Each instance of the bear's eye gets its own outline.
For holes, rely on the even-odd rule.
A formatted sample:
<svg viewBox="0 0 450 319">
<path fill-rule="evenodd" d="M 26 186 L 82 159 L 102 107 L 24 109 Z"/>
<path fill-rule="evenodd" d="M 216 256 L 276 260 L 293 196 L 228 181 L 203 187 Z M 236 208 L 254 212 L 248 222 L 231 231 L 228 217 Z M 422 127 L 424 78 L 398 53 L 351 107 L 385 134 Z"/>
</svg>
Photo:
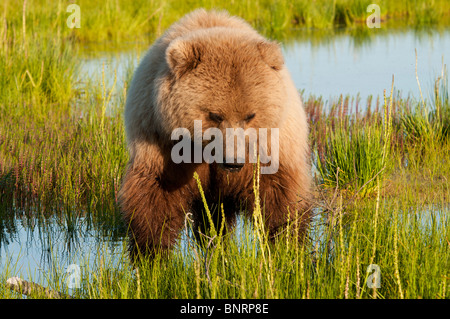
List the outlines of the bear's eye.
<svg viewBox="0 0 450 319">
<path fill-rule="evenodd" d="M 248 122 L 254 118 L 255 117 L 255 113 L 254 113 L 247 115 L 244 120 L 247 122 Z"/>
<path fill-rule="evenodd" d="M 214 121 L 218 123 L 221 123 L 223 121 L 223 117 L 220 115 L 216 113 L 210 112 L 209 113 L 209 118 Z"/>
</svg>

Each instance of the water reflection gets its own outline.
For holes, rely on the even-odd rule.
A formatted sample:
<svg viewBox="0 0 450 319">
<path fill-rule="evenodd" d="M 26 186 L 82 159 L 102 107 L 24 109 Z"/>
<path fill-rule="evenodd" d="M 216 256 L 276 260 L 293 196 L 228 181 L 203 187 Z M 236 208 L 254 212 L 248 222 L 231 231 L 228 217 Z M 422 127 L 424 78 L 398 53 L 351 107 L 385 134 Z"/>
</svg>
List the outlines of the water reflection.
<svg viewBox="0 0 450 319">
<path fill-rule="evenodd" d="M 46 285 L 50 278 L 63 275 L 70 264 L 75 264 L 90 270 L 94 269 L 106 255 L 106 260 L 115 264 L 119 262 L 124 250 L 125 231 L 118 231 L 121 225 L 112 224 L 106 220 L 102 222 L 95 222 L 88 216 L 80 216 L 70 219 L 57 214 L 44 218 L 38 217 L 22 212 L 17 212 L 9 218 L 5 216 L 1 219 L 0 228 L 1 233 L 0 240 L 0 272 L 4 271 L 10 276 L 18 276 L 26 280 L 31 280 Z"/>
<path fill-rule="evenodd" d="M 303 90 L 305 95 L 322 96 L 325 100 L 336 99 L 341 95 L 360 96 L 363 105 L 369 96 L 382 96 L 385 88 L 389 93 L 393 74 L 395 78 L 395 87 L 405 98 L 410 95 L 419 100 L 420 95 L 415 72 L 415 49 L 418 54 L 417 71 L 424 97 L 431 99 L 435 80 L 442 72 L 443 64 L 450 65 L 450 27 L 438 29 L 433 28 L 417 29 L 403 28 L 385 29 L 373 29 L 363 28 L 324 30 L 314 30 L 304 29 L 291 31 L 288 36 L 280 39 L 287 66 L 298 89 Z M 107 84 L 111 85 L 116 71 L 117 79 L 116 90 L 121 90 L 124 82 L 128 82 L 135 67 L 150 44 L 134 44 L 132 50 L 109 52 L 99 55 L 81 54 L 83 62 L 80 81 L 84 81 L 88 78 L 101 82 L 103 65 L 105 70 Z"/>
<path fill-rule="evenodd" d="M 417 64 L 418 68 L 417 72 L 423 92 L 424 98 L 431 98 L 434 86 L 434 80 L 441 74 L 444 62 L 447 66 L 450 61 L 450 29 L 437 30 L 433 29 L 419 30 L 401 29 L 390 32 L 366 31 L 362 34 L 357 33 L 353 35 L 347 32 L 330 36 L 322 35 L 318 41 L 298 41 L 287 44 L 284 48 L 286 63 L 298 88 L 305 91 L 306 95 L 321 96 L 326 99 L 335 98 L 343 94 L 353 96 L 360 94 L 361 99 L 364 103 L 370 95 L 377 96 L 382 96 L 384 89 L 390 91 L 392 76 L 395 75 L 395 90 L 399 90 L 404 98 L 410 95 L 418 99 L 420 95 L 415 74 L 415 48 L 418 54 Z"/>
</svg>

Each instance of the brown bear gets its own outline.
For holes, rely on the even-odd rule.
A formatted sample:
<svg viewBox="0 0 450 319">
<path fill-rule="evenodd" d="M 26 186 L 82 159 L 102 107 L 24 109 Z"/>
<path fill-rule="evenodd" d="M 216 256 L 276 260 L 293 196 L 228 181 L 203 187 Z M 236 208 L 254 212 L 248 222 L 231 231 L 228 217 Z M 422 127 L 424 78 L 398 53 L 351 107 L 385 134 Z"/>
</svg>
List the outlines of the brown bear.
<svg viewBox="0 0 450 319">
<path fill-rule="evenodd" d="M 272 157 L 275 171 L 260 175 L 260 198 L 268 231 L 273 239 L 288 221 L 299 215 L 300 234 L 304 236 L 310 217 L 310 189 L 311 185 L 307 120 L 299 94 L 285 66 L 281 50 L 278 44 L 264 38 L 242 19 L 231 16 L 226 12 L 198 9 L 187 15 L 169 28 L 150 48 L 135 71 L 128 92 L 124 115 L 127 141 L 130 157 L 119 195 L 119 201 L 124 219 L 129 228 L 131 257 L 139 251 L 150 256 L 159 250 L 166 251 L 175 241 L 184 225 L 187 211 L 193 214 L 195 230 L 205 228 L 201 196 L 193 174 L 198 172 L 208 204 L 214 208 L 219 202 L 223 204 L 227 224 L 232 226 L 237 212 L 252 212 L 254 200 L 253 183 L 254 167 L 247 154 L 244 161 L 228 157 L 223 161 L 174 161 L 173 150 L 177 142 L 173 137 L 173 132 L 180 127 L 195 137 L 194 122 L 201 121 L 201 135 L 213 127 L 226 134 L 227 129 L 277 129 L 278 139 L 261 149 L 278 155 Z M 215 221 L 221 222 L 220 209 L 211 209 Z M 206 148 L 203 140 L 200 148 Z M 224 144 L 223 153 L 228 148 Z"/>
</svg>

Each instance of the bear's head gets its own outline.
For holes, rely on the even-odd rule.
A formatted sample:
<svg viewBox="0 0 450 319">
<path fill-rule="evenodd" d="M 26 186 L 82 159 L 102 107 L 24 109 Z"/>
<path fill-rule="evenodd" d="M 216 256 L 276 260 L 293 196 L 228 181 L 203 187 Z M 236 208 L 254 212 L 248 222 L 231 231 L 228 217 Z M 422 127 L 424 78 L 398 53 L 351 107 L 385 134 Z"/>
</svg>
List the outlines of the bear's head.
<svg viewBox="0 0 450 319">
<path fill-rule="evenodd" d="M 169 130 L 184 128 L 194 137 L 200 138 L 204 149 L 210 143 L 211 131 L 216 139 L 219 131 L 223 137 L 223 162 L 221 167 L 231 171 L 238 171 L 246 161 L 237 148 L 235 152 L 229 150 L 234 147 L 234 136 L 231 141 L 227 134 L 245 131 L 259 135 L 262 129 L 270 130 L 279 127 L 282 120 L 286 96 L 286 90 L 281 72 L 284 67 L 284 60 L 278 44 L 239 30 L 219 27 L 196 31 L 172 41 L 166 50 L 167 74 L 159 100 L 164 101 L 159 108 L 160 114 Z M 250 136 L 245 135 L 245 157 L 248 161 L 249 150 L 248 145 Z M 201 120 L 201 130 L 196 130 L 200 122 Z"/>
</svg>

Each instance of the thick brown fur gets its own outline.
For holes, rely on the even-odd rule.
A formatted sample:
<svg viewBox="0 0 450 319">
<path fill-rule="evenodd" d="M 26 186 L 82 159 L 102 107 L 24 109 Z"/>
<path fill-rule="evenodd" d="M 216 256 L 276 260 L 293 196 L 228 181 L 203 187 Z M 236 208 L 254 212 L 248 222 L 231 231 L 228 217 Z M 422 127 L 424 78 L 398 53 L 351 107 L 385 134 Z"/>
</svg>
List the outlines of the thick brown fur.
<svg viewBox="0 0 450 319">
<path fill-rule="evenodd" d="M 202 120 L 204 132 L 207 128 L 216 127 L 225 132 L 225 128 L 279 128 L 279 167 L 277 173 L 261 175 L 260 192 L 267 226 L 272 236 L 276 235 L 288 219 L 292 220 L 297 210 L 300 217 L 301 235 L 305 232 L 310 218 L 309 205 L 311 180 L 310 175 L 308 136 L 308 127 L 304 110 L 298 93 L 285 66 L 280 47 L 260 35 L 244 21 L 225 12 L 207 11 L 200 9 L 185 16 L 154 43 L 142 60 L 134 75 L 128 93 L 125 111 L 125 123 L 130 159 L 119 195 L 119 199 L 124 219 L 130 230 L 130 252 L 133 257 L 137 251 L 152 255 L 158 249 L 166 250 L 173 245 L 185 223 L 185 213 L 193 212 L 195 225 L 202 226 L 203 217 L 199 191 L 193 176 L 194 172 L 198 173 L 209 204 L 217 204 L 219 199 L 223 202 L 227 221 L 232 224 L 236 212 L 243 210 L 252 211 L 254 198 L 253 189 L 253 165 L 247 162 L 240 171 L 231 173 L 219 167 L 217 163 L 187 163 L 175 164 L 171 158 L 172 141 L 171 134 L 175 128 L 186 128 L 193 134 L 194 120 Z M 211 113 L 218 114 L 223 118 L 220 122 L 211 117 Z M 250 114 L 255 116 L 248 120 Z"/>
</svg>

